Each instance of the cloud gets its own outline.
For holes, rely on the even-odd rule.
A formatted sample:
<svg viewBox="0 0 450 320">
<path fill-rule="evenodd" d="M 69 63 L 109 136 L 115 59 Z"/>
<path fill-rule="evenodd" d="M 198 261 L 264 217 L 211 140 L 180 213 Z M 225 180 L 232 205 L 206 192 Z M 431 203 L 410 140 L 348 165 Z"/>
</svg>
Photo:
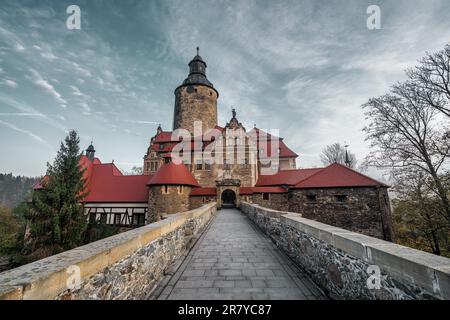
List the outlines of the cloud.
<svg viewBox="0 0 450 320">
<path fill-rule="evenodd" d="M 11 116 L 28 117 L 45 117 L 45 115 L 38 113 L 0 113 L 0 116 Z"/>
<path fill-rule="evenodd" d="M 20 52 L 25 51 L 25 47 L 20 43 L 16 43 L 14 47 L 14 49 L 18 52 Z"/>
<path fill-rule="evenodd" d="M 1 82 L 5 85 L 11 88 L 17 88 L 18 86 L 17 82 L 13 80 L 9 79 L 5 79 Z"/>
<path fill-rule="evenodd" d="M 154 124 L 158 125 L 160 123 L 152 121 L 138 120 L 126 120 L 126 122 L 138 124 Z"/>
<path fill-rule="evenodd" d="M 66 128 L 57 121 L 48 116 L 26 103 L 22 101 L 15 97 L 12 97 L 8 95 L 0 93 L 0 105 L 7 106 L 11 107 L 19 111 L 19 113 L 10 113 L 12 116 L 13 114 L 18 115 L 22 114 L 28 116 L 33 117 L 58 130 L 66 133 L 68 132 L 67 128 Z"/>
<path fill-rule="evenodd" d="M 22 129 L 10 123 L 0 120 L 0 124 L 13 130 L 24 134 L 30 137 L 34 140 L 48 147 L 52 148 L 52 146 L 45 140 L 44 139 L 28 130 Z"/>
<path fill-rule="evenodd" d="M 54 87 L 53 85 L 52 85 L 42 77 L 40 73 L 34 69 L 31 69 L 30 72 L 32 76 L 32 82 L 39 87 L 43 89 L 49 94 L 58 102 L 60 106 L 64 108 L 67 106 L 67 102 L 62 96 Z"/>
</svg>

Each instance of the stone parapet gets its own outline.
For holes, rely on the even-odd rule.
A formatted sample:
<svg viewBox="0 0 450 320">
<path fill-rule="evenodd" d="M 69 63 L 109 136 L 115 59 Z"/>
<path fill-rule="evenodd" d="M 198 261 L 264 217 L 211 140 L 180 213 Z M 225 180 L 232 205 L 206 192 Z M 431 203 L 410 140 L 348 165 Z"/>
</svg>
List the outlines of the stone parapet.
<svg viewBox="0 0 450 320">
<path fill-rule="evenodd" d="M 450 299 L 450 259 L 410 248 L 304 218 L 300 215 L 295 213 L 276 211 L 242 201 L 240 207 L 276 244 L 281 249 L 325 291 L 330 298 L 337 299 Z"/>
<path fill-rule="evenodd" d="M 163 220 L 110 237 L 4 272 L 0 274 L 0 299 L 136 299 L 142 299 L 149 295 L 163 275 L 165 271 L 184 251 L 194 235 L 200 232 L 216 211 L 216 203 L 210 203 L 196 209 L 171 215 Z"/>
</svg>

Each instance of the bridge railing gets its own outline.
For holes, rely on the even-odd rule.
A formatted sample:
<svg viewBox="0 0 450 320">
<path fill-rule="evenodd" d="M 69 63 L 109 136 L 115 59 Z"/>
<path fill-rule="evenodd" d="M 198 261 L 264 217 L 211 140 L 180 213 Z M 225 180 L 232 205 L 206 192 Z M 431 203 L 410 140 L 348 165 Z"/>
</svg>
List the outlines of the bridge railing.
<svg viewBox="0 0 450 320">
<path fill-rule="evenodd" d="M 164 274 L 169 265 L 182 255 L 193 236 L 201 231 L 216 211 L 216 203 L 210 203 L 199 208 L 189 211 L 170 215 L 166 219 L 107 238 L 4 272 L 0 274 L 0 299 L 144 299 L 150 294 Z"/>
<path fill-rule="evenodd" d="M 450 299 L 450 259 L 438 256 L 364 235 L 303 218 L 298 213 L 282 212 L 241 201 L 240 209 L 252 220 L 302 269 L 333 299 Z"/>
</svg>

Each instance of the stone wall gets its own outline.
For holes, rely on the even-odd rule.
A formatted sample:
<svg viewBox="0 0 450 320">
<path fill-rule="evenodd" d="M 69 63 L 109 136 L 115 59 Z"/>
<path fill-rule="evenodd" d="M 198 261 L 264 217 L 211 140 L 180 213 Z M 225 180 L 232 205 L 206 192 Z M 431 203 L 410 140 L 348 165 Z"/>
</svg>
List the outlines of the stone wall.
<svg viewBox="0 0 450 320">
<path fill-rule="evenodd" d="M 392 240 L 392 222 L 388 200 L 384 200 L 383 193 L 387 194 L 385 188 L 327 188 L 323 189 L 299 189 L 290 191 L 289 200 L 289 208 L 280 208 L 278 209 L 301 213 L 304 218 L 311 219 L 356 232 L 386 240 Z"/>
<path fill-rule="evenodd" d="M 217 209 L 215 203 L 211 203 L 195 210 L 174 214 L 163 220 L 80 247 L 5 272 L 0 274 L 0 299 L 136 299 L 143 299 L 149 295 L 172 262 L 180 257 L 195 235 L 203 229 Z"/>
<path fill-rule="evenodd" d="M 190 208 L 191 210 L 197 208 L 198 208 L 206 204 L 207 203 L 216 202 L 216 196 L 190 196 Z"/>
<path fill-rule="evenodd" d="M 264 200 L 263 195 L 262 193 L 253 193 L 252 198 L 252 202 L 259 205 L 264 207 L 282 211 L 288 211 L 289 209 L 289 202 L 288 193 L 270 193 L 269 198 L 268 200 Z"/>
<path fill-rule="evenodd" d="M 213 89 L 207 86 L 201 85 L 189 85 L 187 86 L 181 86 L 176 89 L 175 94 L 175 103 L 173 127 L 174 130 L 180 128 L 186 129 L 193 134 L 194 132 L 194 121 L 202 121 L 202 126 L 203 134 L 207 129 L 214 128 L 217 124 L 217 92 Z"/>
<path fill-rule="evenodd" d="M 190 209 L 190 205 L 189 196 L 192 188 L 189 186 L 182 186 L 182 192 L 180 193 L 180 186 L 172 185 L 167 186 L 163 185 L 161 186 L 150 186 L 149 189 L 148 212 L 148 222 L 158 221 L 161 216 L 163 217 L 169 214 L 186 211 Z"/>
<path fill-rule="evenodd" d="M 450 259 L 438 256 L 339 228 L 303 218 L 300 214 L 276 211 L 241 201 L 241 210 L 249 216 L 275 243 L 284 252 L 302 269 L 308 274 L 319 287 L 332 299 L 450 299 Z"/>
</svg>

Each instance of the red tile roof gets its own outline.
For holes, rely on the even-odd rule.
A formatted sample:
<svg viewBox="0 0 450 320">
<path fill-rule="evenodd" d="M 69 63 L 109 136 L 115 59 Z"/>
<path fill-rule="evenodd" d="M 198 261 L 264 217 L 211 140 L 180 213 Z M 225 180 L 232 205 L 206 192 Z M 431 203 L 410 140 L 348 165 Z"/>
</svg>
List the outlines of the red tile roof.
<svg viewBox="0 0 450 320">
<path fill-rule="evenodd" d="M 147 183 L 147 185 L 187 185 L 197 187 L 199 187 L 198 183 L 189 171 L 185 164 L 176 164 L 171 162 L 163 164 Z"/>
<path fill-rule="evenodd" d="M 250 195 L 254 192 L 252 192 L 252 187 L 240 187 L 240 195 Z"/>
<path fill-rule="evenodd" d="M 216 196 L 217 194 L 217 188 L 213 187 L 202 187 L 200 188 L 196 188 L 191 191 L 190 195 L 193 196 Z"/>
<path fill-rule="evenodd" d="M 79 162 L 79 165 L 82 170 L 84 169 L 83 177 L 86 181 L 86 187 L 90 186 L 89 185 L 92 173 L 92 169 L 93 165 L 100 164 L 101 164 L 101 162 L 98 158 L 94 158 L 93 162 L 90 161 L 86 155 L 81 155 Z M 44 176 L 34 184 L 32 188 L 35 190 L 38 190 L 43 188 L 43 184 L 48 181 L 48 176 Z"/>
<path fill-rule="evenodd" d="M 368 177 L 360 173 L 345 166 L 336 163 L 332 164 L 298 183 L 293 187 L 294 189 L 313 188 L 340 187 L 368 187 L 373 186 L 388 187 L 388 186 L 378 181 Z"/>
<path fill-rule="evenodd" d="M 88 189 L 88 194 L 84 201 L 85 202 L 113 202 L 117 203 L 144 202 L 148 202 L 148 188 L 146 185 L 151 176 L 147 175 L 123 175 L 117 167 L 112 163 L 107 164 L 94 164 L 92 167 L 92 172 Z"/>
<path fill-rule="evenodd" d="M 172 136 L 172 132 L 170 131 L 164 131 L 159 134 L 157 134 L 154 138 L 153 142 L 157 143 L 172 142 L 177 140 L 173 140 L 171 136 Z"/>
<path fill-rule="evenodd" d="M 281 158 L 289 158 L 293 157 L 295 158 L 299 156 L 285 145 L 282 138 L 274 136 L 258 128 L 254 128 L 249 132 L 250 138 L 255 139 L 256 137 L 257 146 L 258 150 L 258 154 L 261 158 L 272 157 L 277 155 Z M 272 141 L 278 140 L 278 146 L 279 150 L 272 150 Z M 261 149 L 265 150 L 261 153 Z"/>
<path fill-rule="evenodd" d="M 312 168 L 310 169 L 299 169 L 279 171 L 279 172 L 273 175 L 260 175 L 256 184 L 256 186 L 272 186 L 291 185 L 291 186 L 295 185 L 301 181 L 322 170 L 322 168 Z"/>
<path fill-rule="evenodd" d="M 253 187 L 252 190 L 253 193 L 287 193 L 288 191 L 288 189 L 280 187 L 274 186 L 270 186 L 268 187 Z"/>
</svg>

